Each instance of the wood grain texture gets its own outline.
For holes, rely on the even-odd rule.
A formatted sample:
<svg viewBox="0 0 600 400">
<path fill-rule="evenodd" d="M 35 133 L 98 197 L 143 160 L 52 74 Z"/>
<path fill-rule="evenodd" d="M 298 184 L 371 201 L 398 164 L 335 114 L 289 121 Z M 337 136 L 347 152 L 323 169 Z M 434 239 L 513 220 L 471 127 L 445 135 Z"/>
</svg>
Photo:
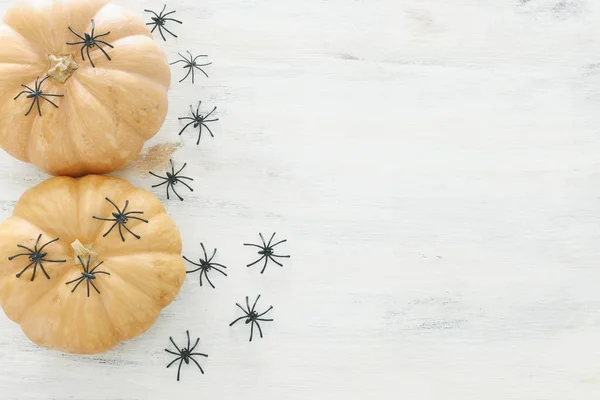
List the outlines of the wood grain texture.
<svg viewBox="0 0 600 400">
<path fill-rule="evenodd" d="M 600 395 L 600 305 L 598 252 L 600 237 L 600 2 L 589 0 L 317 0 L 205 0 L 170 3 L 185 24 L 173 28 L 180 37 L 163 44 L 171 61 L 183 50 L 210 55 L 209 79 L 200 78 L 195 85 L 177 82 L 183 72 L 174 66 L 168 118 L 159 135 L 146 145 L 182 142 L 173 155 L 177 163 L 186 162 L 196 190 L 183 201 L 166 202 L 168 210 L 183 232 L 185 256 L 198 258 L 200 241 L 218 249 L 217 260 L 228 266 L 229 278 L 215 277 L 216 290 L 198 285 L 197 276 L 189 276 L 180 295 L 149 332 L 99 357 L 77 357 L 40 349 L 29 343 L 16 325 L 0 315 L 0 399 L 8 399 L 351 399 L 475 399 L 498 400 L 595 399 Z M 0 217 L 7 218 L 21 193 L 47 176 L 2 154 L 0 158 Z M 206 374 L 186 367 L 178 384 L 173 369 L 165 370 L 169 335 L 183 342 L 186 328 L 201 339 L 199 350 L 210 355 L 203 364 Z M 238 314 L 234 303 L 261 292 L 263 307 L 272 304 L 274 322 L 264 325 L 265 338 L 248 344 L 246 326 L 227 326 Z M 281 249 L 293 257 L 281 268 L 272 266 L 261 276 L 257 268 L 245 268 L 256 254 L 241 243 L 256 240 L 259 231 L 290 239 Z M 199 147 L 192 131 L 176 136 L 182 126 L 177 119 L 200 99 L 208 110 L 218 106 L 214 140 L 204 136 Z M 148 189 L 154 183 L 133 166 L 116 174 Z M 163 3 L 132 0 L 125 4 L 143 16 L 143 8 L 161 9 Z"/>
</svg>

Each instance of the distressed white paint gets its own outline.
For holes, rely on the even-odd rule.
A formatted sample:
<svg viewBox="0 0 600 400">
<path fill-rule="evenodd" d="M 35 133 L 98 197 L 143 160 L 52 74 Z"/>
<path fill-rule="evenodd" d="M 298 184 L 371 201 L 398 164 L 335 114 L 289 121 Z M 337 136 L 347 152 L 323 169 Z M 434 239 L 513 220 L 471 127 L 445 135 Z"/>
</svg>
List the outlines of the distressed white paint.
<svg viewBox="0 0 600 400">
<path fill-rule="evenodd" d="M 149 332 L 99 357 L 78 357 L 40 349 L 29 343 L 16 325 L 0 315 L 0 399 L 17 399 L 437 399 L 535 400 L 594 399 L 600 395 L 600 66 L 600 3 L 593 0 L 261 0 L 189 0 L 170 4 L 185 23 L 165 46 L 170 58 L 186 49 L 211 55 L 210 79 L 199 79 L 197 85 L 173 83 L 168 121 L 151 144 L 180 140 L 186 145 L 175 154 L 176 161 L 187 161 L 196 191 L 182 203 L 173 200 L 166 205 L 184 234 L 184 255 L 199 256 L 199 241 L 219 248 L 218 259 L 229 267 L 229 278 L 214 278 L 217 289 L 199 288 L 196 278 L 187 280 L 180 295 Z M 7 218 L 21 193 L 47 176 L 2 154 L 0 158 L 0 217 Z M 186 328 L 201 336 L 200 349 L 209 353 L 203 377 L 193 368 L 184 369 L 182 383 L 175 382 L 175 370 L 165 370 L 169 334 L 181 341 Z M 245 267 L 255 254 L 240 244 L 272 229 L 290 240 L 281 249 L 293 255 L 284 268 L 270 267 L 264 275 Z M 237 316 L 235 302 L 262 292 L 264 305 L 274 304 L 274 323 L 264 325 L 265 338 L 248 344 L 245 326 L 226 326 Z M 192 133 L 177 138 L 179 117 L 198 99 L 219 107 L 216 137 L 196 147 Z M 143 8 L 161 9 L 162 3 L 131 0 L 126 5 L 142 13 Z M 146 188 L 153 183 L 131 170 L 117 173 Z"/>
</svg>

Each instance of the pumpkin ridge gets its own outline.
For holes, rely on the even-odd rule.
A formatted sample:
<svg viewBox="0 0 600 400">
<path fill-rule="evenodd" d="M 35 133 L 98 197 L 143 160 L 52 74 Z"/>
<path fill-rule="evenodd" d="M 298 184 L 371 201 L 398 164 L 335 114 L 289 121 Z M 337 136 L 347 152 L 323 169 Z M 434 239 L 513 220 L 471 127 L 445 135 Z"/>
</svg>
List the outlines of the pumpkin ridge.
<svg viewBox="0 0 600 400">
<path fill-rule="evenodd" d="M 152 321 L 148 322 L 142 330 L 131 335 L 125 335 L 119 331 L 120 330 L 115 329 L 115 333 L 120 341 L 127 340 L 137 336 L 144 332 L 152 326 L 160 314 L 163 308 L 156 300 L 146 293 L 142 291 L 135 285 L 119 276 L 119 275 L 115 270 L 114 274 L 120 281 L 117 285 L 113 285 L 113 288 L 118 287 L 124 283 L 132 288 L 139 293 L 142 293 L 146 297 L 151 300 L 153 306 L 158 308 L 158 312 L 154 313 L 154 317 Z M 107 297 L 102 296 L 102 302 L 108 318 L 114 328 L 115 325 L 113 317 L 109 311 L 109 307 L 107 305 Z M 112 274 L 114 272 L 108 271 Z"/>
<path fill-rule="evenodd" d="M 107 108 L 104 103 L 96 94 L 91 91 L 87 85 L 85 85 L 83 81 L 75 76 L 73 76 L 73 80 L 79 84 L 85 91 L 87 93 L 97 101 L 97 103 L 104 107 L 108 114 L 114 114 L 114 112 Z M 143 141 L 146 139 L 140 135 L 142 134 L 134 127 L 128 121 L 121 119 L 120 122 L 125 125 L 133 132 L 137 135 L 136 137 Z M 96 67 L 95 70 L 102 70 L 102 67 Z"/>
<path fill-rule="evenodd" d="M 61 235 L 54 231 L 45 230 L 41 228 L 36 224 L 24 216 L 14 213 L 18 210 L 16 208 L 15 211 L 10 218 L 20 219 L 20 220 L 24 221 L 34 227 L 45 237 L 54 238 L 58 237 L 60 240 L 54 243 L 55 246 L 59 246 L 63 251 L 64 255 L 70 256 L 70 254 L 66 243 L 64 239 L 61 239 Z"/>
<path fill-rule="evenodd" d="M 2 21 L 2 25 L 9 29 L 14 33 L 20 37 L 24 43 L 26 43 L 29 47 L 31 52 L 35 54 L 39 57 L 36 64 L 40 64 L 44 58 L 44 56 L 47 52 L 42 46 L 37 44 L 33 42 L 12 26 L 5 19 Z M 22 65 L 30 65 L 28 64 L 19 64 Z"/>
</svg>

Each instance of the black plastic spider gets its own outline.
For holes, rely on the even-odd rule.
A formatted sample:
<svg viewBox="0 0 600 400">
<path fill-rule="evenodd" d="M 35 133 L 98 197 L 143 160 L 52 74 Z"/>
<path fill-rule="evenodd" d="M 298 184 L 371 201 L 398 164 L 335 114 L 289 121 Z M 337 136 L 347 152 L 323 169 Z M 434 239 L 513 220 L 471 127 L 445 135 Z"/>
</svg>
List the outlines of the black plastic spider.
<svg viewBox="0 0 600 400">
<path fill-rule="evenodd" d="M 217 249 L 215 248 L 211 257 L 209 259 L 204 246 L 202 242 L 201 245 L 204 255 L 204 259 L 199 258 L 200 264 L 196 263 L 183 256 L 185 260 L 194 265 L 199 267 L 190 271 L 185 271 L 188 273 L 192 273 L 201 270 L 199 279 L 201 287 L 203 284 L 202 279 L 203 274 L 212 288 L 215 288 L 208 276 L 208 272 L 213 269 L 219 272 L 225 276 L 228 276 L 225 272 L 216 267 L 228 268 L 226 266 L 216 263 L 211 262 L 216 255 Z"/>
<path fill-rule="evenodd" d="M 197 338 L 196 342 L 193 347 L 190 347 L 190 338 L 189 331 L 186 331 L 187 337 L 187 347 L 180 349 L 175 343 L 171 337 L 169 338 L 172 344 L 174 345 L 178 352 L 174 352 L 167 349 L 164 350 L 169 353 L 178 356 L 174 360 L 167 365 L 167 369 L 168 368 L 177 361 L 180 360 L 178 368 L 177 381 L 181 380 L 180 379 L 180 372 L 183 362 L 188 366 L 191 359 L 198 367 L 203 375 L 204 373 L 202 368 L 199 364 L 192 356 L 199 356 L 208 357 L 208 354 L 198 353 L 193 353 L 193 351 L 197 346 L 199 342 L 200 338 Z"/>
<path fill-rule="evenodd" d="M 269 259 L 281 267 L 283 267 L 283 265 L 272 257 L 283 258 L 290 258 L 290 255 L 277 255 L 273 253 L 273 248 L 279 244 L 283 243 L 287 241 L 287 239 L 282 240 L 274 244 L 271 243 L 276 233 L 273 233 L 268 243 L 266 243 L 261 232 L 259 235 L 263 244 L 262 246 L 254 244 L 243 243 L 246 246 L 250 246 L 257 247 L 260 249 L 258 253 L 261 257 L 247 266 L 248 267 L 255 265 L 263 259 L 265 259 L 264 265 L 261 271 L 261 275 L 265 270 Z"/>
<path fill-rule="evenodd" d="M 191 117 L 181 117 L 177 119 L 182 120 L 191 120 L 191 122 L 187 123 L 184 127 L 179 133 L 180 136 L 189 126 L 193 124 L 193 128 L 199 128 L 199 133 L 197 143 L 198 146 L 201 138 L 202 128 L 203 125 L 209 131 L 210 135 L 214 138 L 213 134 L 209 127 L 204 123 L 209 122 L 214 122 L 219 120 L 218 118 L 209 120 L 205 118 L 207 118 L 215 111 L 217 107 L 215 106 L 212 111 L 205 115 L 202 114 L 198 111 L 201 105 L 201 101 L 199 101 L 198 106 L 196 112 L 193 111 L 192 105 L 190 105 Z"/>
<path fill-rule="evenodd" d="M 40 107 L 40 98 L 52 104 L 55 108 L 59 108 L 57 104 L 48 99 L 47 96 L 54 97 L 64 97 L 64 95 L 44 93 L 40 86 L 50 77 L 46 76 L 39 82 L 39 77 L 36 78 L 35 85 L 35 89 L 30 88 L 29 86 L 23 84 L 20 86 L 26 89 L 22 91 L 12 100 L 16 100 L 23 94 L 27 94 L 26 99 L 33 99 L 30 107 L 24 116 L 28 116 L 36 103 L 39 116 L 42 115 Z"/>
<path fill-rule="evenodd" d="M 76 42 L 67 42 L 66 45 L 82 45 L 81 51 L 82 60 L 86 61 L 82 50 L 86 49 L 86 53 L 91 64 L 93 68 L 96 68 L 90 56 L 90 48 L 97 47 L 106 56 L 109 61 L 112 59 L 100 45 L 101 44 L 105 45 L 111 48 L 115 48 L 112 45 L 102 40 L 98 40 L 98 38 L 106 36 L 111 33 L 110 31 L 98 35 L 94 35 L 95 31 L 95 23 L 94 19 L 91 20 L 92 26 L 91 34 L 85 33 L 83 37 L 77 33 L 69 26 L 68 29 L 79 38 L 83 41 Z"/>
<path fill-rule="evenodd" d="M 177 54 L 182 58 L 169 64 L 172 65 L 181 62 L 185 64 L 183 68 L 185 69 L 187 68 L 189 69 L 186 75 L 178 82 L 183 82 L 191 73 L 192 77 L 192 83 L 194 83 L 195 74 L 194 69 L 198 69 L 200 71 L 208 78 L 208 76 L 204 70 L 200 68 L 204 66 L 211 65 L 211 62 L 204 64 L 199 64 L 195 61 L 200 57 L 207 57 L 207 55 L 199 55 L 195 57 L 188 51 L 187 52 L 190 58 L 188 59 L 180 53 Z"/>
<path fill-rule="evenodd" d="M 17 279 L 21 277 L 23 273 L 33 265 L 33 272 L 31 277 L 31 281 L 34 280 L 37 268 L 39 264 L 39 266 L 46 277 L 50 279 L 49 275 L 47 274 L 45 270 L 42 262 L 48 262 L 57 263 L 66 262 L 66 260 L 52 260 L 46 259 L 47 252 L 43 252 L 43 249 L 50 244 L 59 240 L 59 238 L 54 239 L 46 243 L 39 248 L 38 247 L 39 241 L 43 234 L 39 234 L 36 241 L 33 249 L 17 243 L 17 247 L 27 250 L 27 252 L 18 254 L 8 257 L 9 261 L 21 256 L 28 256 L 30 263 L 20 272 L 16 275 Z"/>
<path fill-rule="evenodd" d="M 172 18 L 166 18 L 169 14 L 173 14 L 177 11 L 171 11 L 165 14 L 163 14 L 166 8 L 166 3 L 159 15 L 154 12 L 154 11 L 146 9 L 143 11 L 151 13 L 155 16 L 150 19 L 154 22 L 146 23 L 146 25 L 154 25 L 153 29 L 151 30 L 152 34 L 156 29 L 158 27 L 159 32 L 165 42 L 166 39 L 162 31 L 163 29 L 177 39 L 177 36 L 165 27 L 166 21 L 172 21 L 181 24 L 183 22 Z"/>
<path fill-rule="evenodd" d="M 261 327 L 257 321 L 273 321 L 273 319 L 269 319 L 259 318 L 261 317 L 269 312 L 274 307 L 270 306 L 264 313 L 258 314 L 255 310 L 256 305 L 261 295 L 259 294 L 252 307 L 250 309 L 248 296 L 246 296 L 246 302 L 247 308 L 245 309 L 237 303 L 235 304 L 246 314 L 243 316 L 238 318 L 228 325 L 231 326 L 242 319 L 246 319 L 245 324 L 251 323 L 251 332 L 249 341 L 251 342 L 253 337 L 253 328 L 255 324 L 259 330 L 260 337 L 263 338 Z"/>
<path fill-rule="evenodd" d="M 167 183 L 167 199 L 170 199 L 169 192 L 171 188 L 173 191 L 181 201 L 185 200 L 176 192 L 175 187 L 176 183 L 180 183 L 187 187 L 189 190 L 193 192 L 193 189 L 189 185 L 182 181 L 182 179 L 186 179 L 192 181 L 194 180 L 190 177 L 182 176 L 178 176 L 181 171 L 186 167 L 187 163 L 185 163 L 181 169 L 176 172 L 174 170 L 174 165 L 171 159 L 170 161 L 171 167 L 171 172 L 166 171 L 166 177 L 161 176 L 151 171 L 148 172 L 154 176 L 164 180 L 164 182 L 151 186 L 156 187 L 161 186 Z"/>
<path fill-rule="evenodd" d="M 105 199 L 109 202 L 116 208 L 117 212 L 112 212 L 113 218 L 104 218 L 93 216 L 94 219 L 105 221 L 114 221 L 114 223 L 107 232 L 102 235 L 105 237 L 112 231 L 114 227 L 118 225 L 118 229 L 122 240 L 124 243 L 125 239 L 121 227 L 125 228 L 131 235 L 133 235 L 136 239 L 140 239 L 140 236 L 132 232 L 126 225 L 129 219 L 133 219 L 148 223 L 148 220 L 143 219 L 130 214 L 142 214 L 145 212 L 139 211 L 133 211 L 125 212 L 129 204 L 129 200 L 126 200 L 124 208 L 121 212 L 120 208 L 116 204 L 107 197 Z"/>
<path fill-rule="evenodd" d="M 93 269 L 89 269 L 90 266 L 91 256 L 89 256 L 85 265 L 80 256 L 78 256 L 79 261 L 83 267 L 83 271 L 80 277 L 65 283 L 68 285 L 73 283 L 78 282 L 72 290 L 71 293 L 73 293 L 82 282 L 86 280 L 87 290 L 87 297 L 90 297 L 90 285 L 95 289 L 98 294 L 102 294 L 95 285 L 93 281 L 96 277 L 95 274 L 103 274 L 110 275 L 110 273 L 103 271 L 97 271 L 98 267 L 103 264 L 103 261 L 99 262 Z"/>
</svg>

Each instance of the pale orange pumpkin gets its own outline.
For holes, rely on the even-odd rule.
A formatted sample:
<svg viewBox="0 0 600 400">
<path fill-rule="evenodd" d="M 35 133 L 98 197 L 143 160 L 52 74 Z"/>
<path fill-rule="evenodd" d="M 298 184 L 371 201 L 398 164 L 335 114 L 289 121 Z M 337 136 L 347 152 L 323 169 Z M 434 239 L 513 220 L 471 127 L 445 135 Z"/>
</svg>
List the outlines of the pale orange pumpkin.
<svg viewBox="0 0 600 400">
<path fill-rule="evenodd" d="M 6 12 L 0 33 L 0 146 L 17 159 L 32 163 L 50 174 L 80 176 L 89 173 L 108 173 L 123 166 L 138 155 L 145 141 L 155 135 L 163 124 L 167 111 L 167 91 L 170 84 L 170 69 L 163 51 L 154 41 L 145 23 L 134 14 L 106 0 L 19 0 Z M 39 97 L 40 112 L 25 85 L 35 92 L 37 79 L 41 82 L 45 77 L 49 77 L 40 85 L 44 95 L 56 94 L 64 97 L 47 96 L 58 108 Z M 82 51 L 82 45 L 68 45 L 69 42 L 81 42 L 87 32 L 91 34 L 93 24 L 95 36 L 114 47 L 99 43 Z M 24 116 L 33 104 L 30 114 Z M 20 97 L 13 99 L 23 90 Z"/>
<path fill-rule="evenodd" d="M 0 225 L 0 304 L 7 316 L 20 325 L 27 337 L 38 345 L 71 353 L 90 354 L 106 351 L 121 341 L 135 337 L 151 327 L 163 309 L 176 297 L 185 278 L 185 267 L 181 257 L 181 239 L 176 225 L 166 214 L 162 203 L 150 192 L 133 186 L 123 179 L 89 174 L 84 178 L 54 177 L 25 192 L 18 202 L 11 217 Z M 106 234 L 115 222 L 100 219 L 118 219 L 120 213 L 128 217 L 123 225 L 117 224 Z M 88 280 L 79 259 L 90 266 L 88 270 L 94 277 Z M 119 207 L 119 212 L 106 198 Z M 102 261 L 96 271 L 91 269 Z"/>
</svg>

